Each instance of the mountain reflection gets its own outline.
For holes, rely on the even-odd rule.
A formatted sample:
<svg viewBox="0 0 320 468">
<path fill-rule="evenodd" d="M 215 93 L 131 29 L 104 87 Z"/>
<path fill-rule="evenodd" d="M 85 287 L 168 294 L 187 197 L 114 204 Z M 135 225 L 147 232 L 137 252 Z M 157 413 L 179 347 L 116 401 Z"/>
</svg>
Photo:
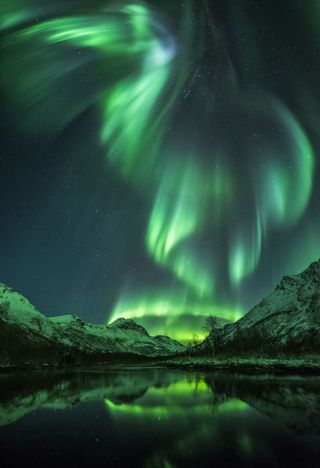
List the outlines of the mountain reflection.
<svg viewBox="0 0 320 468">
<path fill-rule="evenodd" d="M 302 450 L 306 442 L 310 453 L 310 436 L 318 440 L 312 449 L 318 451 L 320 431 L 320 377 L 234 375 L 219 373 L 189 373 L 159 369 L 137 369 L 100 372 L 57 373 L 53 372 L 23 373 L 0 375 L 0 429 L 13 431 L 21 419 L 27 418 L 31 414 L 37 417 L 45 410 L 47 421 L 52 412 L 62 414 L 77 408 L 84 410 L 99 402 L 99 411 L 104 412 L 115 439 L 110 450 L 114 450 L 113 466 L 130 466 L 130 453 L 135 453 L 139 460 L 139 466 L 157 467 L 190 466 L 201 455 L 201 466 L 217 461 L 227 463 L 239 460 L 239 466 L 254 466 L 256 462 L 266 466 L 275 458 L 275 449 L 270 448 L 275 438 L 290 443 L 295 439 L 295 447 Z M 80 417 L 84 419 L 83 430 L 84 434 L 90 412 Z"/>
</svg>

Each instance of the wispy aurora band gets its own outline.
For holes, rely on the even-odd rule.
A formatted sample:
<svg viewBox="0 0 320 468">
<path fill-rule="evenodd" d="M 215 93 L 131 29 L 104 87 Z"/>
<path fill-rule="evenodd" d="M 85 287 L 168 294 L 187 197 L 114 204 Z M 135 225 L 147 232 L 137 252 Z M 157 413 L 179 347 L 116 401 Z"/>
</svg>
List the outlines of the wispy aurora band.
<svg viewBox="0 0 320 468">
<path fill-rule="evenodd" d="M 225 253 L 221 261 L 226 265 L 231 290 L 237 291 L 245 278 L 253 274 L 259 263 L 265 242 L 270 232 L 295 223 L 306 210 L 312 188 L 314 157 L 311 145 L 298 121 L 278 99 L 272 96 L 258 97 L 245 94 L 228 68 L 226 75 L 227 94 L 236 95 L 236 99 L 221 97 L 220 87 L 211 91 L 224 107 L 241 116 L 253 111 L 257 119 L 266 120 L 271 129 L 275 126 L 282 138 L 267 143 L 258 135 L 260 154 L 256 154 L 248 141 L 235 156 L 235 146 L 224 147 L 219 124 L 224 115 L 212 101 L 203 104 L 204 113 L 209 110 L 213 118 L 211 147 L 205 149 L 197 144 L 197 137 L 184 142 L 184 134 L 178 143 L 167 138 L 167 129 L 174 121 L 175 105 L 187 88 L 196 94 L 197 90 L 192 83 L 192 54 L 201 58 L 201 37 L 197 47 L 194 29 L 193 2 L 189 1 L 185 7 L 179 41 L 175 40 L 156 13 L 145 4 L 124 2 L 120 5 L 102 8 L 98 13 L 45 18 L 37 24 L 24 25 L 30 14 L 2 16 L 2 29 L 8 29 L 3 46 L 12 52 L 3 65 L 2 80 L 24 112 L 34 116 L 30 126 L 48 126 L 57 132 L 67 125 L 88 106 L 95 105 L 101 109 L 101 143 L 107 147 L 107 161 L 128 182 L 143 192 L 147 198 L 153 200 L 145 237 L 146 252 L 159 267 L 170 272 L 177 282 L 177 292 L 141 292 L 141 299 L 136 295 L 121 297 L 110 320 L 123 316 L 128 318 L 153 313 L 165 317 L 190 311 L 195 314 L 214 314 L 231 320 L 239 317 L 239 311 L 218 303 L 216 299 L 220 273 L 216 258 L 221 260 L 220 237 L 213 238 L 210 247 L 214 257 L 206 258 L 200 254 L 201 237 L 208 227 L 214 231 L 227 233 Z M 51 116 L 41 108 L 58 90 L 59 82 L 80 66 L 90 64 L 99 62 L 100 73 L 106 77 L 106 83 L 67 108 L 56 108 Z M 51 46 L 61 54 L 76 48 L 83 48 L 94 52 L 95 56 L 62 61 L 59 67 L 51 63 L 56 57 L 46 56 Z M 243 180 L 239 180 L 233 161 L 234 156 L 243 158 Z M 241 204 L 250 204 L 248 219 L 239 218 Z M 156 171 L 161 173 L 156 182 L 151 182 Z M 21 68 L 26 72 L 22 81 L 18 72 Z M 28 52 L 21 58 L 21 47 Z M 203 164 L 204 158 L 210 159 L 210 164 Z"/>
</svg>

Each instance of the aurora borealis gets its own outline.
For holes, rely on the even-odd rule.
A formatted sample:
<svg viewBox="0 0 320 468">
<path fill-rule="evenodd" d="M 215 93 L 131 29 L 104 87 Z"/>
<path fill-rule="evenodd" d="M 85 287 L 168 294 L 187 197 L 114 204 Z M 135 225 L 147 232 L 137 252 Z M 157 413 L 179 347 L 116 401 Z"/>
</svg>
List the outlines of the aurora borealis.
<svg viewBox="0 0 320 468">
<path fill-rule="evenodd" d="M 93 322 L 109 321 L 119 317 L 136 318 L 152 333 L 159 332 L 186 339 L 201 329 L 205 316 L 212 314 L 227 320 L 235 320 L 271 290 L 284 274 L 295 274 L 320 257 L 319 131 L 320 33 L 320 5 L 318 1 L 286 0 L 263 2 L 253 0 L 207 1 L 81 1 L 49 2 L 37 0 L 3 0 L 0 11 L 0 23 L 2 39 L 1 82 L 4 139 L 1 176 L 2 186 L 1 280 L 21 290 L 49 315 L 71 312 Z"/>
</svg>

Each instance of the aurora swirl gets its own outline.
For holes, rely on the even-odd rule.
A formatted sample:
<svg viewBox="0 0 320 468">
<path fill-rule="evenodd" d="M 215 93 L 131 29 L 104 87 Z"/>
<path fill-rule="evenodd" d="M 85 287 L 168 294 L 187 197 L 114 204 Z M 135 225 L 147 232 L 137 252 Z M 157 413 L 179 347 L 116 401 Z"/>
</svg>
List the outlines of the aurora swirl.
<svg viewBox="0 0 320 468">
<path fill-rule="evenodd" d="M 67 2 L 63 8 L 58 5 L 39 7 L 39 1 L 25 1 L 3 2 L 0 26 L 3 36 L 2 86 L 24 130 L 34 135 L 41 131 L 58 135 L 92 107 L 99 116 L 98 143 L 105 153 L 105 173 L 122 181 L 147 207 L 141 256 L 157 271 L 157 280 L 140 281 L 138 276 L 120 286 L 109 321 L 124 315 L 128 318 L 161 317 L 156 330 L 178 336 L 181 325 L 172 325 L 175 317 L 188 314 L 201 317 L 212 314 L 234 321 L 287 271 L 297 272 L 320 255 L 320 223 L 315 216 L 315 182 L 317 178 L 317 142 L 314 115 L 319 116 L 316 106 L 315 87 L 299 75 L 294 78 L 301 84 L 297 93 L 294 79 L 288 84 L 290 100 L 276 78 L 274 83 L 264 70 L 263 41 L 254 41 L 256 25 L 242 2 L 231 2 L 224 13 L 228 19 L 226 28 L 219 15 L 219 8 L 205 2 L 186 1 L 183 6 L 152 2 L 77 2 Z M 311 34 L 319 39 L 319 26 L 313 22 Z M 314 2 L 302 11 L 307 19 Z M 263 276 L 263 287 L 256 287 Z"/>
</svg>

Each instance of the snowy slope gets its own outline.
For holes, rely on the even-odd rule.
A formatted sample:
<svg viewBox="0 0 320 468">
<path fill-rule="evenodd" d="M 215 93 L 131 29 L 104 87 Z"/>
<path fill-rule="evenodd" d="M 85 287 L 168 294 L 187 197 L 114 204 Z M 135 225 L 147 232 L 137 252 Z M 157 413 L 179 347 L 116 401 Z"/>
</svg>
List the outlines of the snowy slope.
<svg viewBox="0 0 320 468">
<path fill-rule="evenodd" d="M 21 294 L 1 283 L 0 284 L 0 321 L 12 326 L 12 327 L 21 329 L 25 333 L 30 336 L 42 337 L 48 340 L 57 340 L 67 345 L 71 344 L 70 340 L 63 334 L 61 334 L 59 328 L 48 318 L 42 314 L 23 296 Z"/>
<path fill-rule="evenodd" d="M 225 352 L 234 353 L 257 351 L 267 354 L 292 353 L 292 354 L 309 353 L 320 354 L 320 261 L 312 263 L 302 274 L 291 276 L 285 276 L 275 290 L 258 304 L 236 323 L 225 326 L 219 336 L 219 349 Z"/>
<path fill-rule="evenodd" d="M 110 325 L 95 325 L 87 323 L 75 316 L 64 316 L 60 317 L 54 317 L 51 319 L 55 324 L 59 324 L 61 328 L 65 331 L 67 335 L 77 339 L 81 346 L 94 350 L 104 351 L 108 350 L 113 353 L 133 353 L 145 356 L 164 356 L 184 351 L 184 346 L 177 342 L 168 338 L 164 340 L 160 337 L 151 337 L 143 327 L 137 324 L 133 320 L 127 319 L 118 319 Z"/>
<path fill-rule="evenodd" d="M 151 337 L 144 328 L 137 324 L 132 320 L 118 319 L 110 325 L 95 325 L 87 323 L 73 315 L 65 315 L 49 318 L 40 313 L 29 301 L 16 291 L 0 283 L 0 339 L 2 343 L 0 350 L 0 360 L 4 355 L 6 360 L 10 359 L 13 349 L 15 357 L 28 349 L 30 351 L 34 344 L 40 354 L 45 347 L 47 357 L 49 348 L 64 352 L 78 352 L 92 356 L 96 354 L 103 355 L 129 354 L 150 357 L 167 356 L 184 351 L 184 346 L 168 337 Z"/>
</svg>

